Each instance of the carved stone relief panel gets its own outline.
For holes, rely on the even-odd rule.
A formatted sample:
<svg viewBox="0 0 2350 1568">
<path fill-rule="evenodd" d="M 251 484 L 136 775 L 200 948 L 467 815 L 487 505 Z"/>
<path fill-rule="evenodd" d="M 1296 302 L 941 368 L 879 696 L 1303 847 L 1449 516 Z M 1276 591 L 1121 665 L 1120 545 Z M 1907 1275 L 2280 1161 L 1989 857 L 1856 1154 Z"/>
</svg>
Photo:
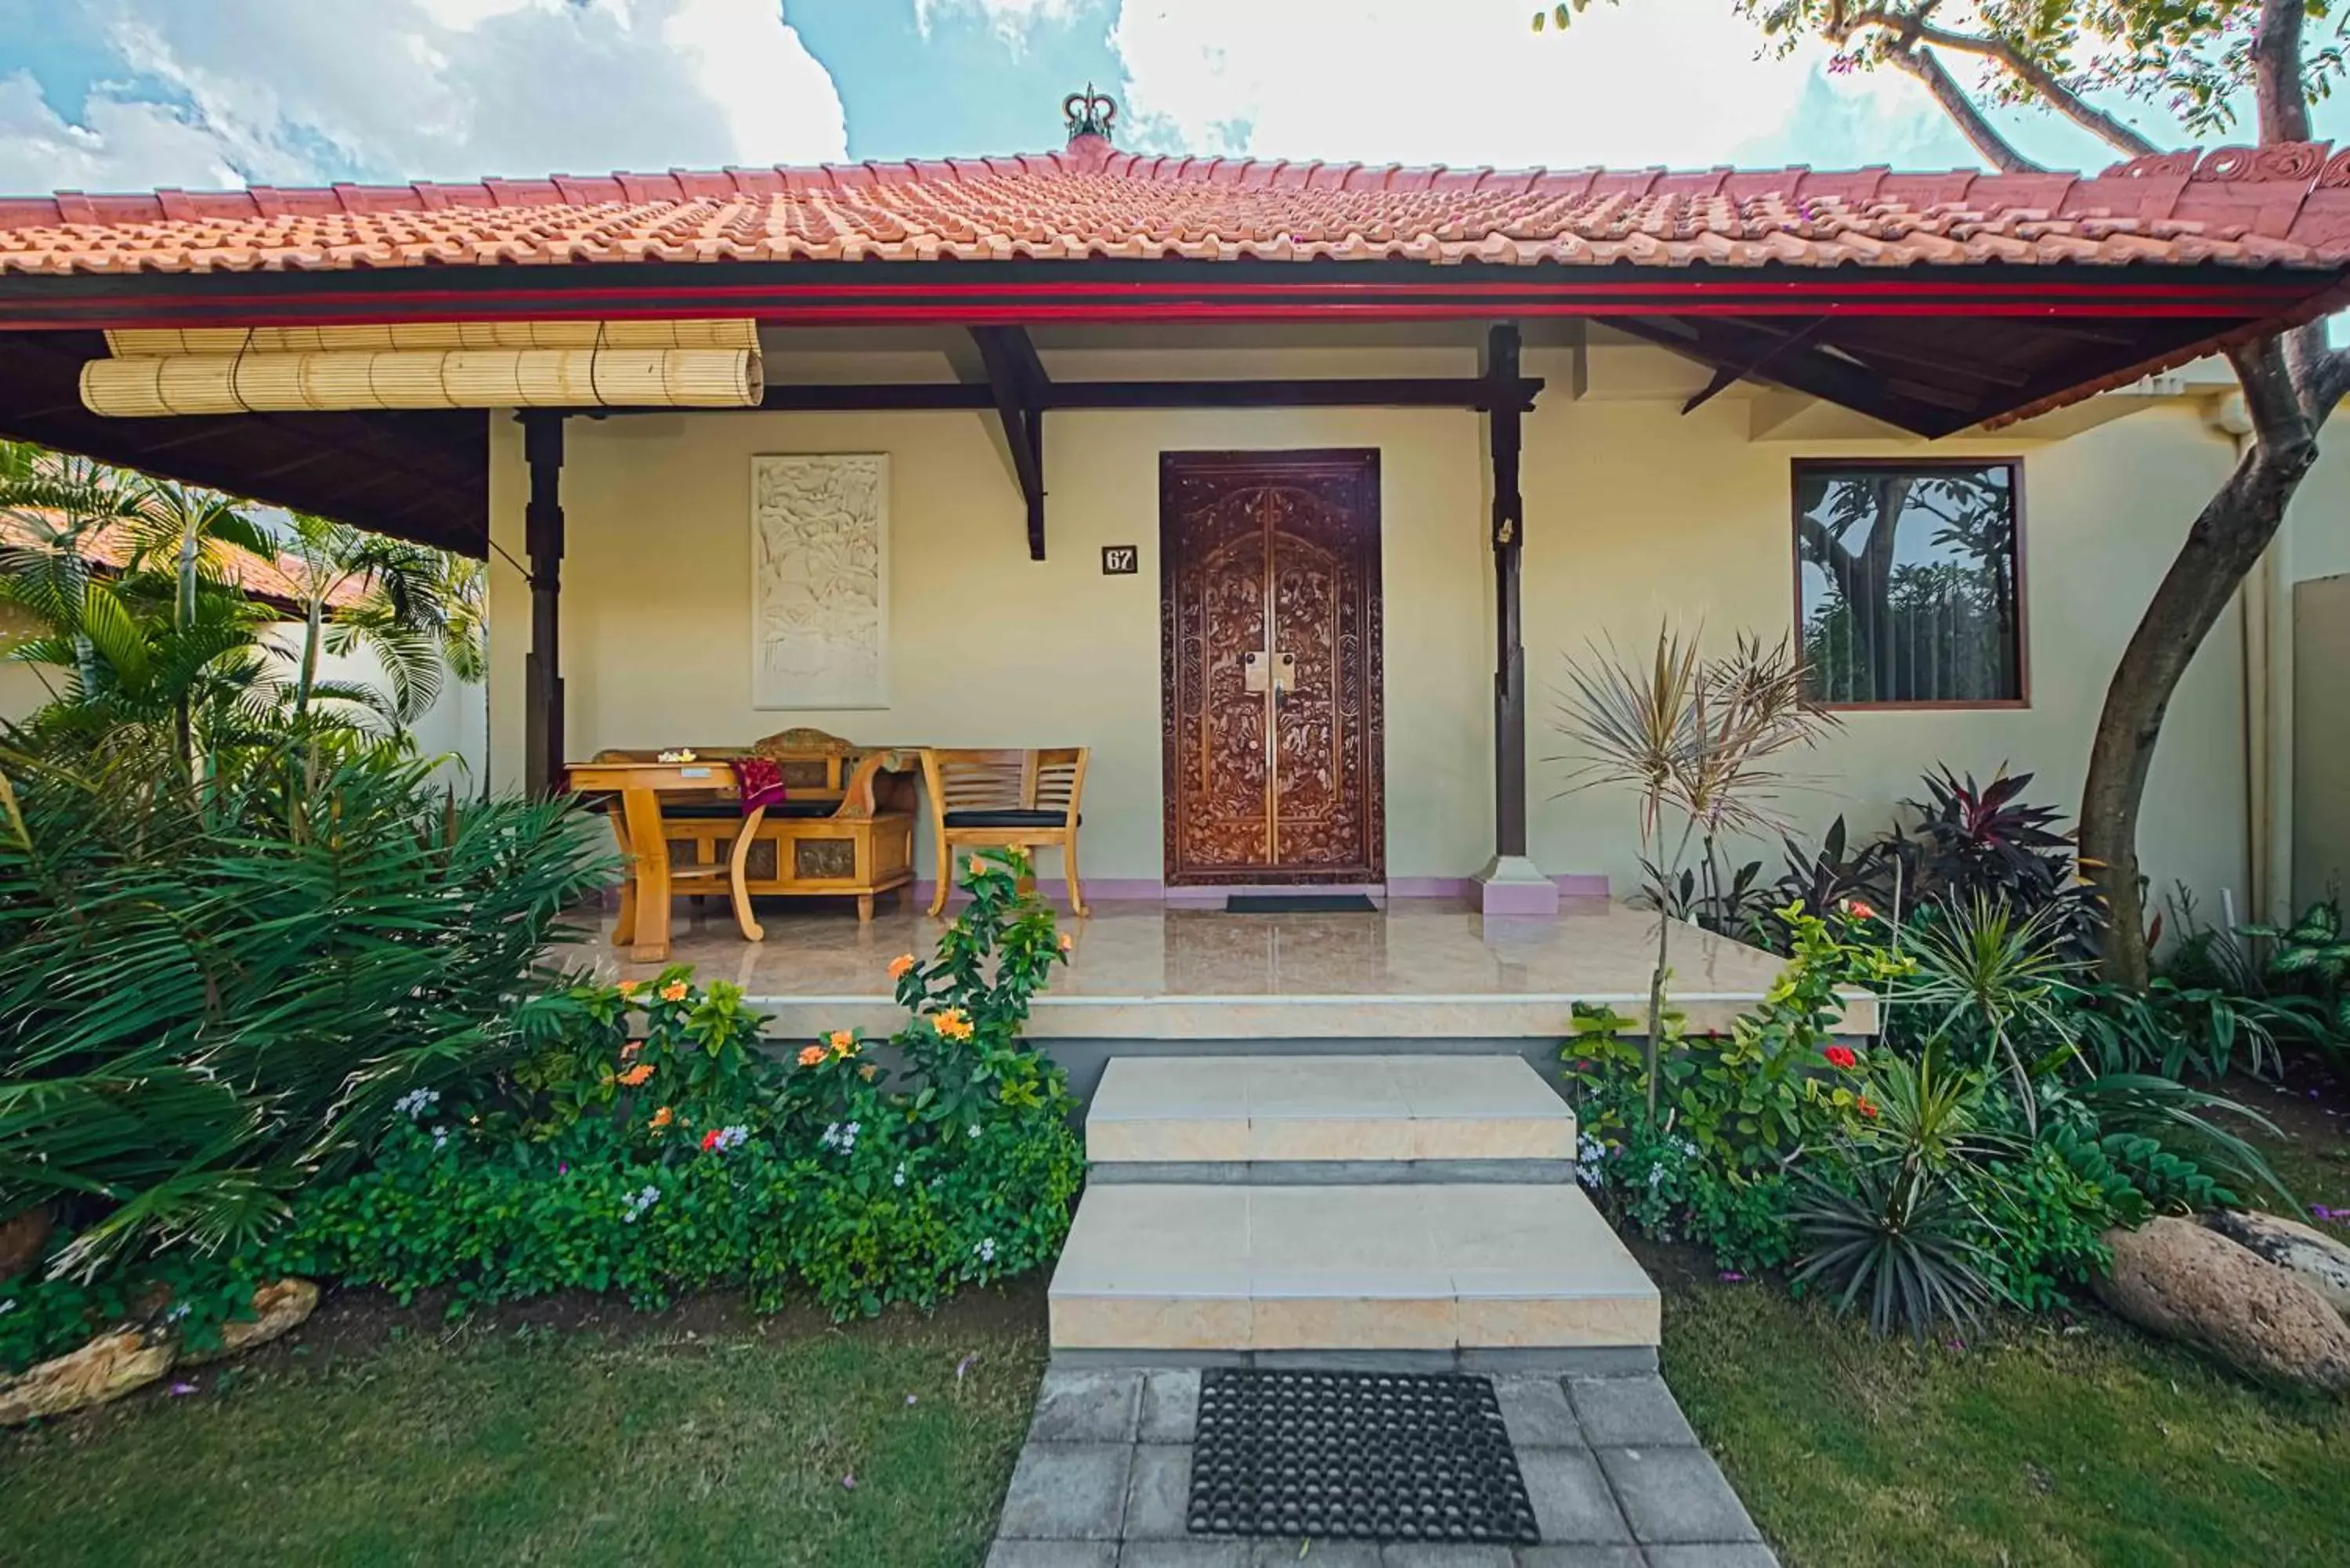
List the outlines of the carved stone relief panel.
<svg viewBox="0 0 2350 1568">
<path fill-rule="evenodd" d="M 886 454 L 757 455 L 752 459 L 753 703 L 758 709 L 853 709 L 888 706 L 888 618 L 889 459 Z"/>
</svg>

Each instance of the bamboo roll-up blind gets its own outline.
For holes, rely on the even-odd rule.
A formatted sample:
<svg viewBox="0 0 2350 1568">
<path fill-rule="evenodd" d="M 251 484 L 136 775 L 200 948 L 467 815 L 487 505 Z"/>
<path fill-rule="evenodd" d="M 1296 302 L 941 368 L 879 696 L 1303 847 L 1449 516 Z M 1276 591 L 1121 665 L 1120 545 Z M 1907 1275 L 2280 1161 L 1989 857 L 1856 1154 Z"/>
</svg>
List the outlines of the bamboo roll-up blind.
<svg viewBox="0 0 2350 1568">
<path fill-rule="evenodd" d="M 344 351 L 572 348 L 757 348 L 756 323 L 744 319 L 495 322 L 411 322 L 334 327 L 113 329 L 105 333 L 111 354 L 119 358 L 179 355 L 306 353 Z"/>
<path fill-rule="evenodd" d="M 764 388 L 756 348 L 606 348 L 419 349 L 182 353 L 90 360 L 83 366 L 79 383 L 84 404 L 98 414 L 130 417 L 243 412 L 412 409 L 650 406 L 734 408 L 757 407 Z"/>
</svg>

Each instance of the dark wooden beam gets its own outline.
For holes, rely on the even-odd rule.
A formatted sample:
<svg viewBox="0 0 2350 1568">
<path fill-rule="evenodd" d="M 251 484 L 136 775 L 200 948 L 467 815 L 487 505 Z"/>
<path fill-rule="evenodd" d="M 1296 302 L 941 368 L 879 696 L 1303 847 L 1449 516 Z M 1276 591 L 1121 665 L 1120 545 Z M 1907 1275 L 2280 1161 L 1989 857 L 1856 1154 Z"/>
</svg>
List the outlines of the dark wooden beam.
<svg viewBox="0 0 2350 1568">
<path fill-rule="evenodd" d="M 1054 382 L 1045 405 L 1054 409 L 1133 409 L 1343 407 L 1447 408 L 1477 410 L 1504 403 L 1522 411 L 1530 409 L 1544 385 L 1541 379 L 1512 378 L 1316 379 L 1253 381 L 1207 380 L 1203 381 Z"/>
<path fill-rule="evenodd" d="M 1973 422 L 1967 417 L 1889 392 L 1881 379 L 1858 366 L 1814 350 L 1787 353 L 1772 362 L 1770 380 L 1880 420 L 1921 436 L 1938 437 Z M 1607 325 L 1719 369 L 1744 365 L 1777 345 L 1777 337 L 1745 324 L 1708 321 L 1701 324 L 1648 317 L 1627 317 L 1611 320 Z"/>
<path fill-rule="evenodd" d="M 779 385 L 768 383 L 760 407 L 766 411 L 868 411 L 986 410 L 996 407 L 991 386 L 956 383 L 932 383 L 831 385 Z M 598 410 L 591 416 L 678 412 L 672 409 L 622 409 Z"/>
<path fill-rule="evenodd" d="M 1540 378 L 1520 377 L 1506 384 L 1482 378 L 1347 378 L 1254 380 L 1047 381 L 1033 395 L 1033 406 L 1048 410 L 1326 407 L 1444 408 L 1482 410 L 1497 398 L 1529 410 L 1545 385 Z M 761 406 L 766 411 L 884 411 L 991 410 L 997 407 L 993 384 L 892 383 L 766 385 Z M 568 410 L 589 419 L 678 412 L 669 408 L 618 408 Z"/>
<path fill-rule="evenodd" d="M 1762 328 L 1775 339 L 1743 360 L 1719 365 L 1707 387 L 1685 401 L 1680 411 L 1686 417 L 1741 379 L 1762 376 L 1773 360 L 1801 345 L 1820 328 L 1826 318 L 1821 317 L 1803 325 L 1791 332 L 1781 333 L 1775 327 Z"/>
<path fill-rule="evenodd" d="M 529 488 L 525 514 L 525 548 L 529 570 L 532 639 L 525 670 L 525 787 L 531 795 L 542 795 L 561 785 L 565 763 L 564 681 L 561 674 L 559 597 L 565 522 L 560 499 L 560 479 L 564 458 L 563 415 L 546 411 L 522 412 Z"/>
<path fill-rule="evenodd" d="M 973 327 L 969 329 L 984 364 L 993 404 L 1002 424 L 1025 506 L 1031 559 L 1045 559 L 1042 395 L 1050 382 L 1024 329 L 1015 327 Z"/>
<path fill-rule="evenodd" d="M 1523 443 L 1522 405 L 1506 390 L 1519 382 L 1521 339 L 1516 325 L 1504 323 L 1490 328 L 1485 358 L 1486 377 L 1495 385 L 1487 413 L 1492 491 L 1491 543 L 1494 558 L 1496 599 L 1495 752 L 1496 857 L 1523 857 L 1526 853 L 1526 784 L 1525 680 L 1520 570 L 1524 517 L 1520 470 Z"/>
</svg>

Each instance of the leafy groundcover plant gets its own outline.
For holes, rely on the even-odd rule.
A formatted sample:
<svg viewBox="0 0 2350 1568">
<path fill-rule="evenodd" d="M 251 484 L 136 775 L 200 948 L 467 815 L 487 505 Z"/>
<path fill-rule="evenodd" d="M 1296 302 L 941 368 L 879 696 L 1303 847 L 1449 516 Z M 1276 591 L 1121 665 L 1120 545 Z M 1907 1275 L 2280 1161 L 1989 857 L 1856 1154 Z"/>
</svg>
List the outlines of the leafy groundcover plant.
<svg viewBox="0 0 2350 1568">
<path fill-rule="evenodd" d="M 1687 1037 L 1669 1021 L 1655 1117 L 1645 1114 L 1642 1052 L 1619 1037 L 1630 1021 L 1583 1009 L 1566 1053 L 1584 1131 L 1579 1176 L 1619 1219 L 1655 1239 L 1705 1245 L 1726 1272 L 1789 1268 L 1791 1282 L 1866 1315 L 1878 1332 L 1968 1322 L 1991 1303 L 2042 1312 L 2110 1264 L 2102 1233 L 2153 1216 L 2225 1204 L 2276 1180 L 2255 1151 L 2205 1114 L 2247 1112 L 2168 1079 L 2127 1071 L 2079 1026 L 2090 1002 L 2055 959 L 2064 938 L 2051 929 L 2017 942 L 1928 941 L 1903 951 L 1892 925 L 1863 901 L 1824 919 L 1794 904 L 1775 913 L 1791 935 L 1794 957 L 1762 1004 L 1725 1036 Z M 1879 992 L 1885 1027 L 1874 1042 L 1836 1038 L 1846 987 Z M 1916 929 L 1964 930 L 1977 908 L 1974 900 L 1918 911 Z"/>
<path fill-rule="evenodd" d="M 1028 867 L 1017 851 L 969 859 L 960 880 L 972 899 L 927 961 L 907 953 L 889 967 L 910 1023 L 885 1043 L 845 1030 L 771 1055 L 735 986 L 697 987 L 681 967 L 647 984 L 574 989 L 559 1039 L 479 1100 L 419 1095 L 407 1105 L 407 1122 L 365 1171 L 305 1196 L 275 1261 L 292 1270 L 395 1293 L 449 1289 L 452 1309 L 562 1290 L 618 1291 L 648 1307 L 695 1288 L 741 1287 L 764 1309 L 804 1285 L 838 1316 L 874 1313 L 895 1302 L 928 1306 L 962 1285 L 1017 1274 L 1051 1261 L 1064 1240 L 1083 1170 L 1064 1073 L 1018 1037 L 1033 997 L 1066 949 L 1046 905 L 1020 888 Z"/>
</svg>

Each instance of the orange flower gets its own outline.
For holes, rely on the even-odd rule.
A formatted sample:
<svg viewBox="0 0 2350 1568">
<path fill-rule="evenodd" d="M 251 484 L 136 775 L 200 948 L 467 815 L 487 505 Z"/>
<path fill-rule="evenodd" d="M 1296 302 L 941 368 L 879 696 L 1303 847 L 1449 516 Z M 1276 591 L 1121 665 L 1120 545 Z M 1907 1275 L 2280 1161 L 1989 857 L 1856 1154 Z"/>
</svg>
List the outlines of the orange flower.
<svg viewBox="0 0 2350 1568">
<path fill-rule="evenodd" d="M 966 876 L 976 877 L 985 874 L 985 868 L 980 857 L 974 854 L 967 859 Z"/>
<path fill-rule="evenodd" d="M 1074 938 L 1070 933 L 1063 932 L 1058 936 L 1058 944 L 1061 950 L 1066 953 L 1071 951 L 1074 946 Z"/>
<path fill-rule="evenodd" d="M 900 980 L 915 967 L 917 961 L 913 954 L 908 953 L 892 960 L 888 967 L 888 972 L 892 981 Z"/>
<path fill-rule="evenodd" d="M 802 1067 L 812 1067 L 820 1064 L 826 1060 L 827 1053 L 821 1044 L 812 1044 L 803 1049 L 798 1054 L 797 1059 Z"/>
<path fill-rule="evenodd" d="M 671 1106 L 662 1106 L 656 1111 L 650 1123 L 651 1129 L 657 1131 L 666 1128 L 674 1119 L 673 1112 Z"/>
<path fill-rule="evenodd" d="M 621 1048 L 620 1058 L 623 1062 L 630 1061 L 641 1052 L 643 1041 L 629 1041 Z"/>
<path fill-rule="evenodd" d="M 643 988 L 643 981 L 630 980 L 619 982 L 618 989 L 619 995 L 624 1000 L 631 999 Z"/>
<path fill-rule="evenodd" d="M 651 1064 L 639 1063 L 619 1075 L 619 1082 L 626 1086 L 632 1087 L 640 1086 L 653 1075 L 655 1070 Z"/>
<path fill-rule="evenodd" d="M 1855 1104 L 1856 1110 L 1866 1118 L 1875 1119 L 1879 1114 L 1878 1107 L 1865 1096 L 1856 1097 Z"/>
<path fill-rule="evenodd" d="M 973 1026 L 961 1010 L 950 1008 L 935 1015 L 932 1021 L 939 1033 L 945 1038 L 957 1041 L 969 1041 L 973 1033 Z"/>
<path fill-rule="evenodd" d="M 879 1068 L 871 1064 L 868 1064 L 859 1069 L 860 1076 L 868 1083 L 874 1080 L 878 1075 Z"/>
<path fill-rule="evenodd" d="M 858 1047 L 853 1033 L 845 1029 L 831 1033 L 829 1043 L 834 1053 L 843 1057 L 852 1054 Z"/>
<path fill-rule="evenodd" d="M 671 982 L 660 989 L 660 995 L 663 1001 L 672 1002 L 682 1002 L 688 994 L 689 988 L 686 982 L 681 980 Z"/>
</svg>

